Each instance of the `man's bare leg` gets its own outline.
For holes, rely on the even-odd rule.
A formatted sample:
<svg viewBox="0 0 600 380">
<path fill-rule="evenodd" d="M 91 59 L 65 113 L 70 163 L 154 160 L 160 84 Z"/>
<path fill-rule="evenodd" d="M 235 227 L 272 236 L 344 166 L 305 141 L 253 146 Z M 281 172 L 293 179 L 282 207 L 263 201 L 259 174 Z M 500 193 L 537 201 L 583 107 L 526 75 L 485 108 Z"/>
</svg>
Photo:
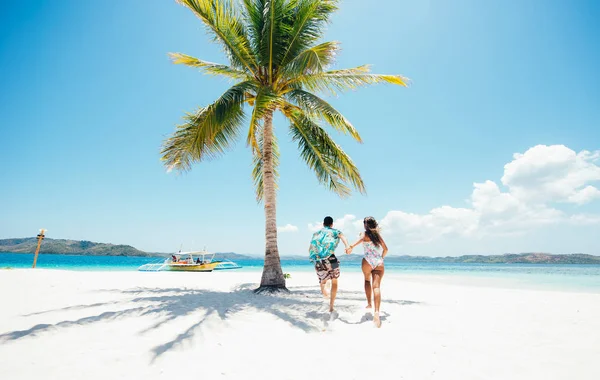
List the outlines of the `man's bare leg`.
<svg viewBox="0 0 600 380">
<path fill-rule="evenodd" d="M 329 298 L 330 296 L 329 292 L 327 290 L 327 284 L 329 281 L 330 280 L 325 280 L 320 283 L 321 291 L 324 297 L 325 298 Z"/>
<path fill-rule="evenodd" d="M 334 308 L 334 304 L 337 292 L 338 285 L 338 281 L 337 278 L 331 280 L 332 284 L 331 286 L 330 301 L 330 306 L 329 311 L 332 312 L 333 312 Z"/>
</svg>

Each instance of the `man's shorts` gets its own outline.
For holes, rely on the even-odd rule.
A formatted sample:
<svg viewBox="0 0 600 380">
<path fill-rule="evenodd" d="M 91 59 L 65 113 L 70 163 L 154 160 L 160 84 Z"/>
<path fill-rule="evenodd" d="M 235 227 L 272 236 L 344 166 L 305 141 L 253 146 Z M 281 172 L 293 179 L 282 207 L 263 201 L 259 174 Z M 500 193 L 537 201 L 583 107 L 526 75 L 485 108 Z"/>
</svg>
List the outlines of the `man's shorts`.
<svg viewBox="0 0 600 380">
<path fill-rule="evenodd" d="M 333 254 L 330 256 L 322 260 L 317 261 L 315 265 L 315 269 L 320 282 L 322 282 L 331 279 L 335 279 L 340 277 L 340 267 L 338 259 Z"/>
</svg>

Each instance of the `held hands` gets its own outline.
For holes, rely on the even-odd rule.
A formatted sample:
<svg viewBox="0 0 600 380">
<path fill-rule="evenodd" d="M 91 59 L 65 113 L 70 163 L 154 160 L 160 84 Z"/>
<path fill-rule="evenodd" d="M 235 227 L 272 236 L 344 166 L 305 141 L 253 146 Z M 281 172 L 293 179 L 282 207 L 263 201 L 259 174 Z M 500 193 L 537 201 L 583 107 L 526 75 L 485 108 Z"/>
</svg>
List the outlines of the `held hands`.
<svg viewBox="0 0 600 380">
<path fill-rule="evenodd" d="M 351 254 L 353 249 L 353 247 L 352 246 L 348 246 L 347 248 L 346 246 L 345 253 L 347 254 Z"/>
</svg>

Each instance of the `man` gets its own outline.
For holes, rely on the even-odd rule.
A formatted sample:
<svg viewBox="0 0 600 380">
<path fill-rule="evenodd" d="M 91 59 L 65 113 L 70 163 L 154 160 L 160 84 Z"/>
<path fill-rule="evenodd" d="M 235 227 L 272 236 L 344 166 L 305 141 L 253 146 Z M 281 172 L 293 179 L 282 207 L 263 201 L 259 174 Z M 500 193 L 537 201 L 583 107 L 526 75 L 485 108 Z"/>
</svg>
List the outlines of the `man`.
<svg viewBox="0 0 600 380">
<path fill-rule="evenodd" d="M 337 291 L 337 280 L 340 274 L 339 262 L 334 253 L 341 239 L 347 249 L 349 246 L 348 242 L 342 232 L 333 228 L 333 218 L 329 216 L 324 217 L 323 228 L 313 234 L 309 250 L 309 257 L 311 262 L 315 264 L 315 268 L 319 281 L 323 295 L 327 297 L 325 286 L 328 280 L 331 280 L 330 304 L 329 311 L 333 313 L 334 307 L 334 303 Z"/>
</svg>

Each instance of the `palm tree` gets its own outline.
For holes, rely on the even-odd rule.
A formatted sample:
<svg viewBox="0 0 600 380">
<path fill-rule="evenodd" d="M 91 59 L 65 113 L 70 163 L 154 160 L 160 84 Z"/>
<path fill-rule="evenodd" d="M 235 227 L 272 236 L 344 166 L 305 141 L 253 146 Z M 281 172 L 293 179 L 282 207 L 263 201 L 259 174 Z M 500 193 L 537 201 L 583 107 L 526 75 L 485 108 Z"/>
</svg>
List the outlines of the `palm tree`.
<svg viewBox="0 0 600 380">
<path fill-rule="evenodd" d="M 209 32 L 222 47 L 229 61 L 228 65 L 208 62 L 180 53 L 170 53 L 174 63 L 198 68 L 208 74 L 225 77 L 236 82 L 213 103 L 186 115 L 183 122 L 169 138 L 164 141 L 161 154 L 167 168 L 182 171 L 190 170 L 192 164 L 214 158 L 224 154 L 241 133 L 243 125 L 249 125 L 245 139 L 253 154 L 254 166 L 252 173 L 258 202 L 264 202 L 266 239 L 265 260 L 259 291 L 287 290 L 280 263 L 277 242 L 276 204 L 279 152 L 273 125 L 273 113 L 278 110 L 288 119 L 291 138 L 298 146 L 301 157 L 315 173 L 319 182 L 342 197 L 350 195 L 350 186 L 364 194 L 365 186 L 357 168 L 350 158 L 321 126 L 322 121 L 339 132 L 349 135 L 357 141 L 362 142 L 359 133 L 345 117 L 316 93 L 325 92 L 334 93 L 381 82 L 406 86 L 406 79 L 397 75 L 379 75 L 370 73 L 368 65 L 339 70 L 329 70 L 339 49 L 339 42 L 318 42 L 331 15 L 337 8 L 337 0 L 239 0 L 178 0 L 203 22 Z M 249 108 L 249 121 L 244 111 Z"/>
</svg>

